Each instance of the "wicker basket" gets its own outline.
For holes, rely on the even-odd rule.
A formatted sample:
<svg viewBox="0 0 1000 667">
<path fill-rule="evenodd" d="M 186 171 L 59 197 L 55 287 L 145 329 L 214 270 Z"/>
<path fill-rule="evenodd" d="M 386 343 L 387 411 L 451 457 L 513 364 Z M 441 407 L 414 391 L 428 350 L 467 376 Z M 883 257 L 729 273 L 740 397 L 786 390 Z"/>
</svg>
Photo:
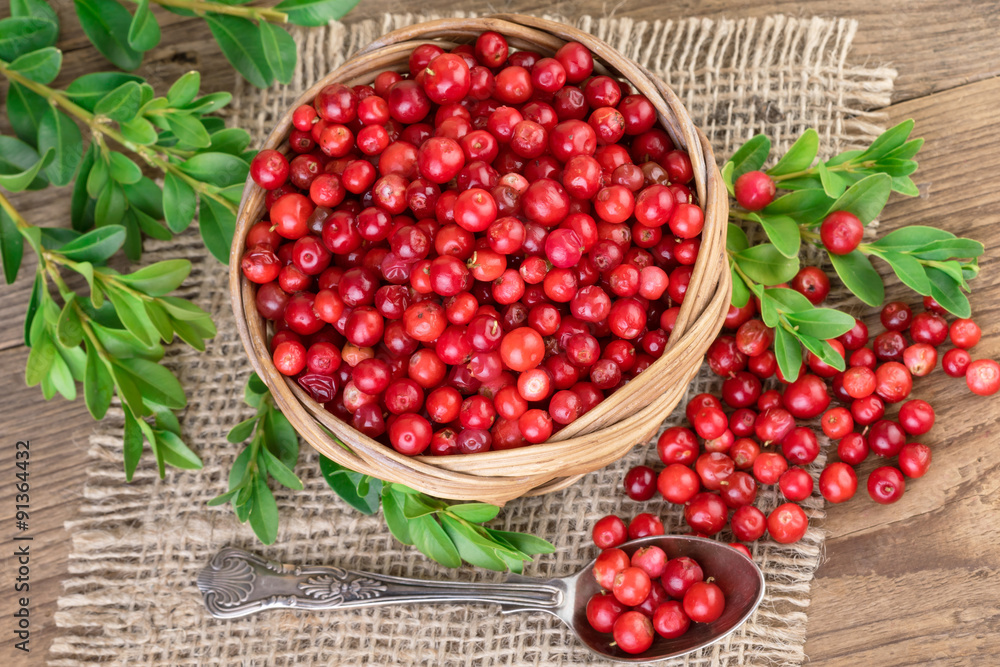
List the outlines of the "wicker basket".
<svg viewBox="0 0 1000 667">
<path fill-rule="evenodd" d="M 621 458 L 635 445 L 651 438 L 679 401 L 701 365 L 705 351 L 721 327 L 729 305 L 731 284 L 725 253 L 728 202 L 709 142 L 693 124 L 677 96 L 662 82 L 594 36 L 559 23 L 522 15 L 498 15 L 486 18 L 437 20 L 407 27 L 383 36 L 306 91 L 278 122 L 262 148 L 281 148 L 290 133 L 292 109 L 300 103 L 310 103 L 321 88 L 335 81 L 350 85 L 370 84 L 378 72 L 388 69 L 405 71 L 411 50 L 423 42 L 434 41 L 447 49 L 459 43 L 472 43 L 480 33 L 491 29 L 505 35 L 513 49 L 530 49 L 549 56 L 567 41 L 579 41 L 594 53 L 597 70 L 622 76 L 655 104 L 662 126 L 678 146 L 688 151 L 694 168 L 697 197 L 706 211 L 701 250 L 669 344 L 663 355 L 644 372 L 545 443 L 516 449 L 467 455 L 408 457 L 358 432 L 328 412 L 296 384 L 279 373 L 270 359 L 265 324 L 255 308 L 255 286 L 244 278 L 239 267 L 247 231 L 264 213 L 264 191 L 248 179 L 241 204 L 230 259 L 231 296 L 240 336 L 256 372 L 270 388 L 277 405 L 303 437 L 322 454 L 351 469 L 389 481 L 402 483 L 437 497 L 502 503 L 517 497 L 544 493 L 567 487 L 583 475 Z M 346 449 L 324 432 L 326 428 L 350 448 Z"/>
</svg>

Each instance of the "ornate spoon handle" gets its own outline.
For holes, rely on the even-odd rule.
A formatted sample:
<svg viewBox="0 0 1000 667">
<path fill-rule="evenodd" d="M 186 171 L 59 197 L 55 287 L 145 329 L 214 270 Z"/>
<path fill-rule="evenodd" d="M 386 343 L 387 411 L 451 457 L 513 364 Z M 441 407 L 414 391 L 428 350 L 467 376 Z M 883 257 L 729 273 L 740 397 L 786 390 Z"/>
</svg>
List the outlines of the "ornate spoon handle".
<svg viewBox="0 0 1000 667">
<path fill-rule="evenodd" d="M 217 618 L 233 618 L 272 608 L 330 609 L 388 605 L 400 603 L 469 602 L 495 603 L 503 606 L 504 611 L 537 610 L 555 613 L 565 600 L 565 590 L 558 580 L 543 581 L 520 577 L 500 584 L 488 583 L 430 581 L 351 571 L 331 566 L 296 566 L 274 562 L 235 548 L 227 547 L 218 552 L 198 577 L 197 583 L 210 613 Z"/>
</svg>

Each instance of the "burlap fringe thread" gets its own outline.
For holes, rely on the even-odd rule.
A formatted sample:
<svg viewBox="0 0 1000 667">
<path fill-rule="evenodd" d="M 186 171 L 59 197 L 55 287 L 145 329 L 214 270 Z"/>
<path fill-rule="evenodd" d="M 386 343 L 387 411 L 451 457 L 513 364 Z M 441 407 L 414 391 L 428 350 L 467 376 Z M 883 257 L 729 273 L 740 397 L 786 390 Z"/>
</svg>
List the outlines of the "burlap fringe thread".
<svg viewBox="0 0 1000 667">
<path fill-rule="evenodd" d="M 66 632 L 52 644 L 49 665 L 60 667 L 95 663 L 175 665 L 416 664 L 456 666 L 606 664 L 587 653 L 556 620 L 544 615 L 498 616 L 495 607 L 443 605 L 432 608 L 387 608 L 326 613 L 276 612 L 224 623 L 207 617 L 194 583 L 197 572 L 217 548 L 231 544 L 261 551 L 271 558 L 298 563 L 333 563 L 351 568 L 417 577 L 501 579 L 500 575 L 469 569 L 447 571 L 392 539 L 378 517 L 365 517 L 337 501 L 318 474 L 315 454 L 307 450 L 298 469 L 307 489 L 299 493 L 277 492 L 282 524 L 276 546 L 264 549 L 226 508 L 206 508 L 206 501 L 224 489 L 228 469 L 240 448 L 225 442 L 226 431 L 249 414 L 242 402 L 242 386 L 249 368 L 235 331 L 225 287 L 225 271 L 205 251 L 196 233 L 189 232 L 169 243 L 150 243 L 147 262 L 185 256 L 195 267 L 182 292 L 212 313 L 220 332 L 204 354 L 183 346 L 169 346 L 167 360 L 187 389 L 190 402 L 182 420 L 187 438 L 205 459 L 203 472 L 170 471 L 161 482 L 148 458 L 140 467 L 132 484 L 122 482 L 119 410 L 113 410 L 91 438 L 92 448 L 80 517 L 65 524 L 73 538 L 70 572 L 54 621 Z M 756 132 L 765 131 L 781 152 L 808 126 L 818 130 L 824 155 L 868 141 L 882 129 L 883 116 L 870 110 L 888 105 L 895 71 L 850 65 L 846 61 L 858 23 L 850 20 L 772 16 L 761 19 L 644 21 L 581 17 L 575 23 L 649 68 L 671 84 L 722 156 Z M 786 547 L 766 540 L 753 546 L 755 558 L 766 574 L 769 594 L 759 612 L 727 641 L 669 664 L 714 667 L 758 664 L 801 665 L 810 585 L 822 555 L 822 500 L 815 496 L 804 503 L 813 525 L 800 543 Z M 507 529 L 533 532 L 553 540 L 558 551 L 527 566 L 528 575 L 559 576 L 575 571 L 595 554 L 588 533 L 595 519 L 613 512 L 629 517 L 641 509 L 614 491 L 629 466 L 657 461 L 654 448 L 637 448 L 626 458 L 558 493 L 511 502 L 499 521 Z M 292 85 L 258 91 L 237 80 L 231 122 L 263 138 L 272 121 L 300 91 L 377 36 L 398 27 L 434 17 L 405 14 L 296 32 L 300 58 Z M 685 532 L 678 508 L 652 500 L 640 508 L 662 516 L 667 532 Z M 718 378 L 703 370 L 690 389 L 692 394 L 718 388 Z M 778 503 L 773 489 L 761 492 L 764 511 Z M 823 457 L 809 468 L 817 476 Z M 666 424 L 680 423 L 681 409 Z"/>
</svg>

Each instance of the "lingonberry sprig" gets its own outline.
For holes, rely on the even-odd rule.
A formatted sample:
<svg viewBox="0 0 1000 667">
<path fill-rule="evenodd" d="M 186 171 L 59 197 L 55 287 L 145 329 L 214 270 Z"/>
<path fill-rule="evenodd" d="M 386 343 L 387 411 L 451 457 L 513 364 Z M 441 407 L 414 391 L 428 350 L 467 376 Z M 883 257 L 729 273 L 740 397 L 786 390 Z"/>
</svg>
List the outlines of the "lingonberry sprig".
<svg viewBox="0 0 1000 667">
<path fill-rule="evenodd" d="M 978 274 L 978 257 L 984 252 L 982 243 L 927 226 L 910 226 L 898 229 L 875 241 L 862 243 L 864 228 L 877 217 L 894 191 L 911 197 L 919 193 L 909 176 L 918 168 L 914 159 L 924 140 L 910 138 L 914 123 L 910 119 L 884 132 L 865 150 L 846 151 L 826 161 L 817 161 L 818 134 L 809 128 L 776 164 L 762 172 L 770 151 L 770 142 L 765 135 L 756 135 L 738 150 L 723 168 L 724 181 L 737 204 L 730 213 L 731 222 L 727 247 L 733 281 L 733 305 L 742 309 L 753 294 L 772 316 L 762 313 L 768 326 L 776 326 L 775 350 L 782 375 L 794 381 L 802 361 L 800 344 L 840 371 L 845 369 L 845 359 L 825 341 L 847 332 L 852 326 L 850 317 L 833 310 L 810 308 L 829 293 L 829 279 L 815 267 L 801 268 L 799 256 L 802 240 L 824 249 L 843 284 L 863 302 L 878 307 L 884 299 L 884 282 L 869 260 L 874 257 L 888 263 L 900 281 L 921 295 L 932 297 L 948 311 L 960 317 L 969 317 L 968 281 Z M 763 288 L 788 284 L 809 297 L 787 296 L 797 303 L 777 300 Z M 751 246 L 739 225 L 758 224 L 770 242 Z M 794 312 L 794 320 L 814 323 L 820 339 L 786 317 Z M 777 197 L 779 190 L 790 191 Z"/>
<path fill-rule="evenodd" d="M 249 522 L 258 539 L 265 544 L 273 544 L 277 536 L 279 518 L 277 505 L 268 483 L 269 477 L 289 489 L 302 490 L 303 484 L 293 471 L 299 456 L 298 436 L 289 422 L 276 407 L 265 385 L 255 373 L 247 381 L 244 397 L 247 404 L 257 409 L 257 414 L 233 427 L 226 437 L 231 443 L 240 443 L 250 438 L 250 442 L 235 459 L 229 473 L 228 482 L 229 490 L 208 502 L 210 506 L 231 502 L 240 523 Z"/>
<path fill-rule="evenodd" d="M 357 0 L 284 0 L 273 7 L 245 6 L 241 3 L 217 2 L 209 0 L 128 0 L 135 7 L 132 13 L 118 0 L 74 0 L 77 18 L 84 33 L 100 54 L 121 70 L 132 71 L 141 64 L 145 53 L 159 45 L 161 32 L 152 4 L 181 16 L 198 16 L 204 19 L 227 60 L 247 81 L 258 87 L 265 87 L 276 81 L 286 84 L 290 82 L 297 58 L 295 41 L 281 25 L 321 26 L 340 18 L 357 4 Z M 39 43 L 54 44 L 59 28 L 58 16 L 45 0 L 15 0 L 11 5 L 11 17 L 0 20 L 0 32 L 6 36 L 0 50 L 0 59 L 13 60 L 15 53 L 34 51 Z"/>
<path fill-rule="evenodd" d="M 177 259 L 159 262 L 124 275 L 104 265 L 124 244 L 127 230 L 118 224 L 102 227 L 81 235 L 58 229 L 30 226 L 0 193 L 0 232 L 5 270 L 19 264 L 25 241 L 38 258 L 36 273 L 23 333 L 30 349 L 24 377 L 28 386 L 40 385 L 46 401 L 58 393 L 68 400 L 77 399 L 77 383 L 81 383 L 86 404 L 94 419 L 102 419 L 117 394 L 124 414 L 124 466 L 127 479 L 131 479 L 142 453 L 144 440 L 150 445 L 162 477 L 166 465 L 189 469 L 201 468 L 200 458 L 181 440 L 179 424 L 174 412 L 186 407 L 186 397 L 178 379 L 159 362 L 165 354 L 161 342 L 171 342 L 175 334 L 198 349 L 204 349 L 204 341 L 217 333 L 209 315 L 189 301 L 167 295 L 181 284 L 190 272 L 190 261 Z M 91 291 L 87 297 L 71 289 L 62 276 L 63 268 L 82 275 Z M 53 288 L 63 303 L 61 307 L 52 295 Z"/>
<path fill-rule="evenodd" d="M 31 348 L 26 367 L 26 384 L 39 385 L 46 400 L 58 393 L 73 401 L 77 396 L 77 383 L 81 383 L 85 402 L 94 419 L 102 419 L 116 394 L 124 412 L 124 465 L 127 479 L 131 479 L 146 441 L 153 452 L 162 476 L 166 465 L 197 469 L 202 463 L 181 438 L 175 411 L 186 406 L 184 391 L 172 373 L 158 362 L 164 357 L 163 345 L 177 337 L 200 351 L 217 332 L 208 314 L 191 302 L 168 294 L 183 283 L 192 268 L 186 259 L 161 262 L 124 274 L 106 265 L 120 249 L 132 261 L 141 256 L 143 236 L 167 240 L 190 225 L 198 208 L 201 235 L 215 256 L 226 262 L 234 226 L 236 205 L 249 167 L 249 135 L 242 129 L 225 129 L 222 119 L 211 115 L 230 102 L 228 92 L 197 96 L 201 77 L 195 72 L 181 77 L 162 98 L 142 79 L 116 71 L 84 75 L 63 88 L 50 87 L 62 64 L 62 53 L 53 46 L 58 30 L 44 30 L 50 8 L 37 0 L 14 2 L 15 17 L 0 23 L 16 30 L 0 43 L 0 75 L 8 81 L 7 113 L 16 136 L 0 136 L 0 187 L 12 192 L 73 184 L 70 228 L 33 226 L 0 193 L 0 255 L 7 284 L 16 281 L 27 245 L 39 259 L 25 322 L 25 343 Z M 74 291 L 63 277 L 66 271 L 82 275 L 90 291 Z M 162 187 L 143 173 L 140 163 L 164 176 Z M 88 147 L 77 123 L 91 132 Z"/>
<path fill-rule="evenodd" d="M 454 503 L 432 497 L 401 484 L 387 482 L 349 470 L 326 458 L 321 456 L 320 470 L 332 489 L 343 499 L 357 509 L 367 514 L 374 514 L 381 505 L 386 524 L 396 539 L 405 544 L 414 546 L 422 553 L 446 567 L 459 567 L 464 561 L 476 566 L 496 571 L 523 572 L 523 562 L 532 560 L 532 555 L 552 553 L 555 547 L 544 539 L 528 534 L 497 530 L 482 525 L 498 516 L 500 508 L 489 503 Z"/>
</svg>

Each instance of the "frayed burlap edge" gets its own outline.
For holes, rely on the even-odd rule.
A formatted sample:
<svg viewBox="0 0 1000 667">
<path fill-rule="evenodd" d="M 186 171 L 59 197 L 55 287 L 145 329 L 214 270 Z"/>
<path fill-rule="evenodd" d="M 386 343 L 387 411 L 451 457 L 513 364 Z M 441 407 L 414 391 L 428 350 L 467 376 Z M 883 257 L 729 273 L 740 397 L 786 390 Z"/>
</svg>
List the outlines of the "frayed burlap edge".
<svg viewBox="0 0 1000 667">
<path fill-rule="evenodd" d="M 186 256 L 195 267 L 182 292 L 212 313 L 220 331 L 205 353 L 171 345 L 166 362 L 179 374 L 191 401 L 181 420 L 188 440 L 203 455 L 203 472 L 170 471 L 162 482 L 148 460 L 141 465 L 132 484 L 125 485 L 121 471 L 120 412 L 113 409 L 91 438 L 91 461 L 79 517 L 65 524 L 73 539 L 70 572 L 55 620 L 64 631 L 51 647 L 50 664 L 289 665 L 293 664 L 522 665 L 605 664 L 584 651 L 558 622 L 544 615 L 499 616 L 495 607 L 388 608 L 327 613 L 277 612 L 234 621 L 217 621 L 206 616 L 194 583 L 196 572 L 218 548 L 230 544 L 257 550 L 272 558 L 298 563 L 321 562 L 406 576 L 497 580 L 499 575 L 475 570 L 447 571 L 388 537 L 379 517 L 364 517 L 336 500 L 318 475 L 315 454 L 307 450 L 298 469 L 306 491 L 277 494 L 283 524 L 275 547 L 263 548 L 226 508 L 207 508 L 204 502 L 224 488 L 227 470 L 239 448 L 224 441 L 226 431 L 249 414 L 242 402 L 242 384 L 249 370 L 229 310 L 225 270 L 207 255 L 196 233 L 189 232 L 169 243 L 150 243 L 147 261 Z M 600 37 L 671 84 L 722 156 L 756 132 L 767 132 L 780 154 L 807 126 L 818 130 L 825 155 L 868 141 L 882 129 L 883 116 L 873 110 L 888 105 L 895 71 L 847 63 L 856 21 L 775 16 L 756 19 L 649 21 L 582 17 L 570 22 Z M 759 612 L 726 641 L 670 664 L 705 666 L 802 663 L 810 583 L 823 555 L 822 500 L 816 495 L 804 503 L 813 525 L 800 543 L 787 547 L 765 540 L 751 547 L 767 578 L 768 594 Z M 642 462 L 656 465 L 655 449 L 641 446 L 624 459 L 558 493 L 512 502 L 497 521 L 503 528 L 533 532 L 554 541 L 558 551 L 527 566 L 528 575 L 553 576 L 571 573 L 595 554 L 588 532 L 596 518 L 613 512 L 627 517 L 646 510 L 661 515 L 668 532 L 685 532 L 679 509 L 656 500 L 640 505 L 624 499 L 619 490 L 623 471 Z M 292 84 L 259 91 L 238 80 L 230 121 L 261 138 L 300 91 L 380 34 L 429 17 L 406 14 L 295 32 L 300 58 Z M 703 369 L 689 393 L 718 389 L 719 380 Z M 758 505 L 766 511 L 779 502 L 773 488 L 761 492 Z M 823 459 L 808 468 L 816 476 Z M 680 410 L 665 424 L 679 423 Z"/>
</svg>

